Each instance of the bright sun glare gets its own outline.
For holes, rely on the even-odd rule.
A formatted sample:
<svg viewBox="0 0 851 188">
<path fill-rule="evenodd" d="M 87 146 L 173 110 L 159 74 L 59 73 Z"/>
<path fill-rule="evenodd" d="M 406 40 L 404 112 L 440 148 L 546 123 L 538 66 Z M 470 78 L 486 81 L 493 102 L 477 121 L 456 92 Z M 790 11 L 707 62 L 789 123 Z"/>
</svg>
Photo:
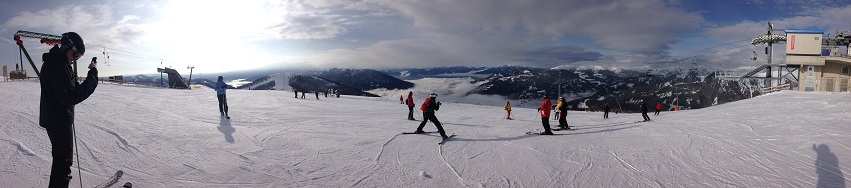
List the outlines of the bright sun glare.
<svg viewBox="0 0 851 188">
<path fill-rule="evenodd" d="M 164 58 L 175 66 L 195 65 L 199 71 L 210 72 L 255 68 L 274 63 L 279 60 L 272 54 L 265 53 L 250 44 L 257 41 L 257 34 L 263 31 L 277 20 L 281 19 L 280 11 L 274 8 L 266 8 L 270 5 L 263 1 L 233 1 L 221 0 L 205 1 L 199 4 L 195 1 L 178 1 L 171 1 L 164 5 L 161 20 L 151 32 L 151 42 L 162 48 L 165 54 Z"/>
</svg>

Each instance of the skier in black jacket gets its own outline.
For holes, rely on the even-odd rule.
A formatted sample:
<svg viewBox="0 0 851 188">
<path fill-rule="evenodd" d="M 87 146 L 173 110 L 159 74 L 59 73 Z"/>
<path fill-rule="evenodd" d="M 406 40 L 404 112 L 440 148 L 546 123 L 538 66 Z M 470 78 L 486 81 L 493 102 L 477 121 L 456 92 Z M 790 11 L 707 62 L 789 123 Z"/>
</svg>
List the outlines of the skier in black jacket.
<svg viewBox="0 0 851 188">
<path fill-rule="evenodd" d="M 608 115 L 610 111 L 610 106 L 609 108 L 608 104 L 605 104 L 603 109 L 604 113 L 604 119 L 607 119 L 608 117 Z"/>
<path fill-rule="evenodd" d="M 53 46 L 48 53 L 43 53 L 43 63 L 41 68 L 40 81 L 41 90 L 40 105 L 39 125 L 45 128 L 51 142 L 53 159 L 50 177 L 49 187 L 68 187 L 71 177 L 71 172 L 73 149 L 74 106 L 88 98 L 95 91 L 97 84 L 97 63 L 94 59 L 88 66 L 89 70 L 86 78 L 82 84 L 78 83 L 76 75 L 70 65 L 81 57 L 85 51 L 85 46 L 81 37 L 74 32 L 62 33 L 61 46 Z"/>
<path fill-rule="evenodd" d="M 641 106 L 641 112 L 644 119 L 644 121 L 650 121 L 650 119 L 648 115 L 647 114 L 648 111 L 646 102 L 643 102 Z"/>
<path fill-rule="evenodd" d="M 437 94 L 432 93 L 429 98 L 426 99 L 420 109 L 423 111 L 423 120 L 415 132 L 419 134 L 426 133 L 422 130 L 427 122 L 428 121 L 432 121 L 437 128 L 441 136 L 444 140 L 448 138 L 441 124 L 438 120 L 435 115 L 435 111 L 439 110 L 441 103 L 436 101 Z"/>
</svg>

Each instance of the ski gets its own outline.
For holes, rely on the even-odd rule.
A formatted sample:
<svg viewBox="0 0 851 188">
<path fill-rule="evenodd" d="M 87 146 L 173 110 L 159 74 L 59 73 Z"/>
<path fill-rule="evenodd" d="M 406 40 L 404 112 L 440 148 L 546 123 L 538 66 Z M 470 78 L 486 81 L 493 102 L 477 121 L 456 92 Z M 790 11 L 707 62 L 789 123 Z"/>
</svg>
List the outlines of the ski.
<svg viewBox="0 0 851 188">
<path fill-rule="evenodd" d="M 455 136 L 457 136 L 453 134 L 453 135 L 448 136 L 447 138 L 442 140 L 442 141 L 437 144 L 442 145 L 446 142 L 446 141 Z"/>
<path fill-rule="evenodd" d="M 116 173 L 105 182 L 95 187 L 98 188 L 106 188 L 111 186 L 118 182 L 121 177 L 122 177 L 124 173 L 122 170 L 118 170 Z"/>
<path fill-rule="evenodd" d="M 530 132 L 526 132 L 526 134 L 531 135 L 543 135 L 539 132 L 534 132 L 528 131 Z M 558 134 L 551 134 L 554 135 L 560 135 Z"/>
<path fill-rule="evenodd" d="M 429 131 L 421 133 L 409 132 L 404 132 L 400 134 L 423 134 L 434 133 L 438 133 L 438 131 Z"/>
<path fill-rule="evenodd" d="M 573 129 L 567 128 L 569 129 L 556 128 L 558 129 L 551 129 L 552 131 L 556 131 L 571 130 L 569 131 L 578 130 L 575 128 L 571 128 Z"/>
</svg>

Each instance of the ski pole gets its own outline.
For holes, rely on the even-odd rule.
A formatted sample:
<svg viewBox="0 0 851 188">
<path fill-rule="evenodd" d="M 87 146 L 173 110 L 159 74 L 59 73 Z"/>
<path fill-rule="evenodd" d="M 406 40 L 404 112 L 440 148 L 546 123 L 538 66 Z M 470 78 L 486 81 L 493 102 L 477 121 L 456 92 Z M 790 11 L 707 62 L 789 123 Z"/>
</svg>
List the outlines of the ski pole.
<svg viewBox="0 0 851 188">
<path fill-rule="evenodd" d="M 77 143 L 76 131 L 75 127 L 75 123 L 72 122 L 73 135 L 75 142 L 74 140 L 75 153 L 77 160 L 76 160 L 78 168 L 78 173 L 79 177 L 80 187 L 83 187 L 82 180 L 81 169 L 79 157 Z"/>
</svg>

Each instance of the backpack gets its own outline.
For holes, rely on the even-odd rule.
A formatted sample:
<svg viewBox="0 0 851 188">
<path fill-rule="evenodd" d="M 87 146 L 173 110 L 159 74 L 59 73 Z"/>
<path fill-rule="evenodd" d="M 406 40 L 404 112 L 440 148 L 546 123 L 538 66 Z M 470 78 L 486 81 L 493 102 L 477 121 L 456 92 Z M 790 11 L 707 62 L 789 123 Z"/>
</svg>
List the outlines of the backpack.
<svg viewBox="0 0 851 188">
<path fill-rule="evenodd" d="M 429 105 L 431 101 L 431 98 L 427 98 L 424 102 L 422 106 L 421 104 L 421 111 L 427 111 L 428 108 L 429 110 Z"/>
</svg>

